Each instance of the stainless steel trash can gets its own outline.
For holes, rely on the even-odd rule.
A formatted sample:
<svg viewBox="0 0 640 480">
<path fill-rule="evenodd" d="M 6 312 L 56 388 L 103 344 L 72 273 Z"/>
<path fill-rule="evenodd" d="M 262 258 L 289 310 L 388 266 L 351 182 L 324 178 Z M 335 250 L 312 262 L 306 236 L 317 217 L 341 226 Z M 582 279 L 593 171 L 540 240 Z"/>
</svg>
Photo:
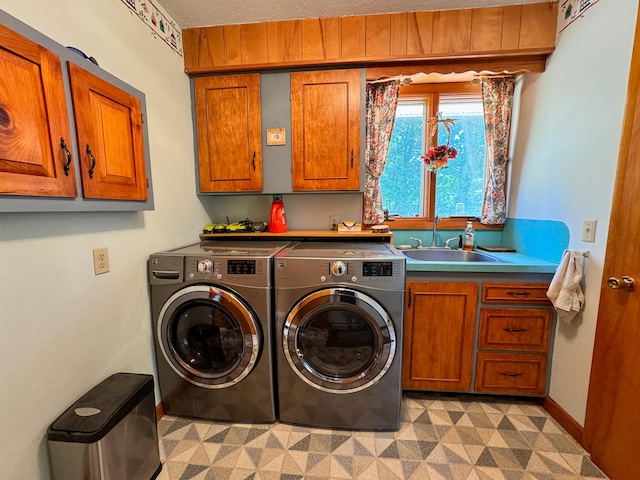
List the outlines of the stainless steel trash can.
<svg viewBox="0 0 640 480">
<path fill-rule="evenodd" d="M 158 476 L 162 467 L 160 462 L 153 390 L 153 377 L 149 375 L 125 373 L 116 373 L 98 384 L 69 408 L 48 427 L 47 435 L 53 480 L 151 480 Z"/>
</svg>

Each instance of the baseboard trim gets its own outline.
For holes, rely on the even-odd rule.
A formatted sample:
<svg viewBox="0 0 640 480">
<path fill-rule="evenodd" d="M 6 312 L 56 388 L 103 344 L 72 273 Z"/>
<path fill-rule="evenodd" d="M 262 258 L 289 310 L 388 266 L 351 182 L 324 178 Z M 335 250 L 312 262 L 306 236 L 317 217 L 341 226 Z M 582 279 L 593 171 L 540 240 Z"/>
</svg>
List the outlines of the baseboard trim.
<svg viewBox="0 0 640 480">
<path fill-rule="evenodd" d="M 576 421 L 550 397 L 546 397 L 542 402 L 542 406 L 577 442 L 584 447 L 583 440 L 584 427 L 582 426 Z"/>
<path fill-rule="evenodd" d="M 162 402 L 161 401 L 158 405 L 157 404 L 155 409 L 156 413 L 156 421 L 161 419 L 164 415 L 165 413 L 164 406 Z"/>
</svg>

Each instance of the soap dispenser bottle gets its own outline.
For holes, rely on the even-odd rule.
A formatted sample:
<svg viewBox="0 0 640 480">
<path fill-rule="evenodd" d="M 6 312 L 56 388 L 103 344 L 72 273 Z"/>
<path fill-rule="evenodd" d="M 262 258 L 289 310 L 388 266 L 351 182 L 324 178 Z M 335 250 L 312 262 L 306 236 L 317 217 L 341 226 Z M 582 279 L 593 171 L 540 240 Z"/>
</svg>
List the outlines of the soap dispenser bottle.
<svg viewBox="0 0 640 480">
<path fill-rule="evenodd" d="M 468 220 L 465 231 L 464 238 L 463 250 L 471 251 L 474 249 L 475 235 L 475 231 L 472 225 L 472 220 Z"/>
<path fill-rule="evenodd" d="M 268 226 L 268 231 L 272 233 L 283 233 L 287 231 L 286 217 L 283 200 L 281 195 L 273 195 L 273 200 L 271 210 L 270 218 Z"/>
</svg>

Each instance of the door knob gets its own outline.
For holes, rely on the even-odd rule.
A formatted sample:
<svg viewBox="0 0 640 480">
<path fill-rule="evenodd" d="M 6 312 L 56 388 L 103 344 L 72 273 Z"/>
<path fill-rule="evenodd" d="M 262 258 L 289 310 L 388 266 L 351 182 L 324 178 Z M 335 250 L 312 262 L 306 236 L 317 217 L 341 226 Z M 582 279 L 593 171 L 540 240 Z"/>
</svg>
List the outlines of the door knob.
<svg viewBox="0 0 640 480">
<path fill-rule="evenodd" d="M 627 276 L 622 276 L 621 279 L 615 277 L 611 277 L 607 280 L 607 284 L 609 288 L 616 289 L 621 289 L 630 291 L 635 289 L 636 284 L 634 278 Z"/>
</svg>

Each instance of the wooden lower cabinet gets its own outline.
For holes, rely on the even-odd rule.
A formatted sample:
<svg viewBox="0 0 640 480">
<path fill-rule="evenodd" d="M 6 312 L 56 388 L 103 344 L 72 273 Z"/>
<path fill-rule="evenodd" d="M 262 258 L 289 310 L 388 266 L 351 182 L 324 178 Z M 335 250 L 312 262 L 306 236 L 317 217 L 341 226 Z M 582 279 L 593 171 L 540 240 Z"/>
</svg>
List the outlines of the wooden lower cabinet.
<svg viewBox="0 0 640 480">
<path fill-rule="evenodd" d="M 479 352 L 477 359 L 475 390 L 479 392 L 538 395 L 544 395 L 546 384 L 547 354 L 519 354 L 489 353 Z"/>
<path fill-rule="evenodd" d="M 475 324 L 478 300 L 478 284 L 469 282 L 417 282 L 409 281 L 406 286 L 407 296 L 406 303 L 403 360 L 403 374 L 402 385 L 404 389 L 452 391 L 470 391 L 471 385 L 474 350 Z"/>
<path fill-rule="evenodd" d="M 475 387 L 476 392 L 515 394 L 538 396 L 545 396 L 547 389 L 547 374 L 551 348 L 550 341 L 553 322 L 553 311 L 546 296 L 548 284 L 540 283 L 504 283 L 484 282 L 482 296 L 483 306 L 480 310 L 480 320 L 478 336 Z"/>
</svg>

